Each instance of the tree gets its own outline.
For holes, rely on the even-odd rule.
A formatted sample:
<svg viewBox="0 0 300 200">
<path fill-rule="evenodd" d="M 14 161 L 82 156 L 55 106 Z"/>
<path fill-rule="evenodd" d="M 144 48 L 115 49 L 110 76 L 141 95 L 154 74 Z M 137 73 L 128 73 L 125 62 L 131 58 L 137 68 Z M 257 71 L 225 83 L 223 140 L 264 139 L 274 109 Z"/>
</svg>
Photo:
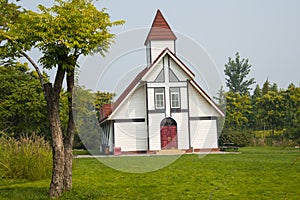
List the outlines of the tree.
<svg viewBox="0 0 300 200">
<path fill-rule="evenodd" d="M 256 85 L 256 86 L 253 93 L 252 98 L 255 99 L 260 98 L 262 96 L 262 92 L 259 86 L 260 85 Z"/>
<path fill-rule="evenodd" d="M 28 10 L 21 11 L 10 2 L 8 6 L 2 2 L 0 10 L 4 10 L 8 17 L 0 19 L 14 19 L 0 22 L 2 26 L 0 34 L 1 43 L 0 53 L 2 60 L 7 62 L 22 57 L 26 58 L 36 70 L 45 95 L 51 132 L 53 156 L 53 169 L 49 195 L 52 197 L 57 197 L 61 195 L 64 190 L 70 190 L 72 186 L 72 150 L 75 127 L 74 117 L 72 110 L 73 103 L 74 73 L 76 67 L 78 67 L 77 61 L 79 56 L 97 53 L 104 55 L 113 40 L 114 35 L 109 32 L 109 28 L 113 26 L 123 24 L 123 21 L 111 22 L 108 14 L 104 10 L 98 11 L 94 5 L 92 0 L 55 0 L 54 5 L 49 8 L 39 5 L 39 12 L 27 11 Z M 68 101 L 68 122 L 67 131 L 63 133 L 61 127 L 61 121 L 59 115 L 59 109 L 60 95 L 62 88 L 62 83 L 65 78 L 67 83 Z M 29 54 L 32 48 L 38 49 L 42 55 L 39 62 L 43 68 L 49 69 L 56 68 L 57 70 L 53 84 L 46 81 L 42 75 L 37 62 L 32 59 Z"/>
<path fill-rule="evenodd" d="M 227 101 L 226 108 L 226 117 L 225 124 L 224 126 L 225 130 L 242 130 L 246 128 L 248 124 L 249 120 L 249 116 L 252 112 L 252 108 L 250 98 L 248 94 L 242 94 L 231 92 L 230 91 L 226 93 L 226 103 Z"/>
<path fill-rule="evenodd" d="M 283 91 L 282 94 L 284 96 L 285 106 L 284 104 L 285 111 L 285 115 L 284 113 L 285 119 L 284 126 L 287 130 L 287 134 L 289 138 L 296 140 L 298 139 L 298 144 L 300 144 L 300 87 L 295 87 L 295 85 L 294 84 L 290 84 L 287 89 L 288 90 Z"/>
<path fill-rule="evenodd" d="M 16 63 L 6 66 L 0 66 L 0 83 L 1 81 L 0 90 L 0 131 L 4 131 L 11 136 L 18 137 L 22 135 L 29 135 L 33 133 L 39 134 L 39 133 L 43 134 L 45 138 L 49 138 L 50 134 L 48 130 L 49 124 L 47 121 L 47 114 L 46 103 L 40 83 L 35 73 L 29 70 L 27 64 Z"/>
<path fill-rule="evenodd" d="M 278 85 L 275 83 L 273 83 L 273 84 L 270 89 L 270 90 L 274 92 L 278 92 Z"/>
<path fill-rule="evenodd" d="M 253 112 L 252 113 L 249 118 L 250 124 L 249 122 L 249 126 L 252 130 L 256 130 L 262 127 L 261 124 L 262 124 L 262 120 L 258 117 L 257 118 L 257 114 L 259 111 L 259 106 L 256 104 L 257 100 L 261 98 L 262 96 L 262 92 L 259 86 L 260 85 L 256 85 L 255 90 L 254 88 L 253 95 L 251 97 L 251 103 Z"/>
<path fill-rule="evenodd" d="M 245 79 L 250 72 L 251 66 L 248 62 L 248 59 L 241 59 L 238 52 L 235 54 L 236 58 L 232 60 L 229 56 L 229 60 L 227 64 L 225 64 L 225 69 L 224 71 L 226 76 L 226 85 L 229 89 L 232 92 L 237 93 L 244 94 L 248 93 L 251 88 L 251 85 L 255 83 L 254 78 L 248 79 L 250 80 L 245 80 Z"/>
<path fill-rule="evenodd" d="M 89 150 L 95 150 L 99 148 L 100 146 L 100 138 L 99 136 L 100 132 L 100 128 L 96 115 L 97 111 L 95 108 L 95 103 L 96 97 L 95 93 L 90 90 L 86 89 L 82 86 L 76 86 L 74 93 L 74 103 L 80 106 L 76 106 L 76 120 L 77 130 L 76 137 L 80 143 L 84 144 L 84 147 Z"/>
<path fill-rule="evenodd" d="M 285 108 L 284 103 L 284 99 L 282 95 L 273 91 L 269 91 L 268 93 L 264 95 L 260 98 L 258 98 L 256 103 L 259 108 L 258 114 L 258 118 L 262 119 L 262 120 L 264 124 L 264 129 L 271 129 L 273 132 L 277 129 L 282 128 L 283 124 L 283 122 L 285 111 L 284 113 Z"/>
<path fill-rule="evenodd" d="M 226 94 L 224 89 L 223 86 L 221 86 L 217 93 L 218 96 L 213 98 L 217 101 L 218 106 L 223 110 L 226 111 Z"/>
<path fill-rule="evenodd" d="M 264 82 L 262 89 L 262 95 L 264 95 L 268 93 L 270 89 L 270 83 L 268 79 Z"/>
</svg>

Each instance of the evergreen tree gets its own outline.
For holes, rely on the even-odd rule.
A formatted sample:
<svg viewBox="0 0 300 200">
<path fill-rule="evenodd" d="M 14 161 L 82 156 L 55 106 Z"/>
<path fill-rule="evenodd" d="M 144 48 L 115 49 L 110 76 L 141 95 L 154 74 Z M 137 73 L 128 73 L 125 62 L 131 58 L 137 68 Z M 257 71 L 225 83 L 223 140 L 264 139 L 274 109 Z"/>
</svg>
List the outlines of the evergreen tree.
<svg viewBox="0 0 300 200">
<path fill-rule="evenodd" d="M 270 89 L 270 83 L 268 79 L 264 82 L 262 89 L 262 95 L 264 95 L 268 93 Z"/>
<path fill-rule="evenodd" d="M 248 93 L 251 89 L 251 85 L 255 83 L 254 78 L 252 78 L 248 80 L 246 80 L 246 78 L 250 72 L 251 66 L 248 62 L 248 59 L 241 59 L 239 54 L 238 51 L 235 55 L 236 57 L 237 58 L 233 59 L 229 57 L 229 60 L 227 64 L 225 64 L 225 69 L 224 71 L 226 76 L 226 85 L 229 89 L 230 91 L 235 93 L 244 94 Z"/>
<path fill-rule="evenodd" d="M 223 86 L 221 86 L 217 93 L 218 96 L 213 98 L 217 101 L 217 103 L 222 110 L 226 111 L 226 94 L 224 89 Z"/>
<path fill-rule="evenodd" d="M 278 92 L 278 85 L 276 83 L 272 83 L 274 84 L 270 87 L 270 91 L 277 92 Z"/>
<path fill-rule="evenodd" d="M 253 93 L 252 97 L 253 99 L 260 98 L 262 96 L 262 92 L 259 86 L 260 85 L 256 85 L 256 86 Z"/>
</svg>

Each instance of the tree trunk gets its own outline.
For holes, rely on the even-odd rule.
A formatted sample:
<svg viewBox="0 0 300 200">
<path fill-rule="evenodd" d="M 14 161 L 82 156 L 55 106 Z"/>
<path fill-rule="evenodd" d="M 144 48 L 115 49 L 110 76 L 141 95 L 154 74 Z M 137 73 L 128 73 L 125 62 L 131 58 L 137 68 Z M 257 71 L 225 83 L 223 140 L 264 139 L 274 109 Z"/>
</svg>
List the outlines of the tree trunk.
<svg viewBox="0 0 300 200">
<path fill-rule="evenodd" d="M 52 179 L 50 185 L 50 189 L 49 193 L 50 197 L 58 197 L 62 195 L 63 189 L 63 180 L 64 164 L 65 160 L 64 155 L 64 150 L 63 137 L 59 115 L 59 107 L 60 91 L 62 87 L 62 82 L 65 75 L 65 70 L 62 69 L 62 66 L 59 66 L 57 72 L 55 80 L 54 87 L 53 88 L 51 83 L 46 83 L 44 86 L 45 94 L 47 103 L 48 111 L 48 117 L 49 119 L 52 138 L 53 165 L 52 175 Z"/>
<path fill-rule="evenodd" d="M 64 139 L 64 148 L 65 146 L 64 152 L 65 156 L 64 173 L 64 190 L 71 190 L 72 186 L 72 160 L 73 156 L 72 151 L 74 135 L 75 128 L 75 124 L 72 106 L 73 106 L 73 99 L 74 77 L 74 69 L 72 69 L 67 71 L 67 82 L 68 102 L 68 114 L 69 118 L 68 122 L 67 133 Z"/>
</svg>

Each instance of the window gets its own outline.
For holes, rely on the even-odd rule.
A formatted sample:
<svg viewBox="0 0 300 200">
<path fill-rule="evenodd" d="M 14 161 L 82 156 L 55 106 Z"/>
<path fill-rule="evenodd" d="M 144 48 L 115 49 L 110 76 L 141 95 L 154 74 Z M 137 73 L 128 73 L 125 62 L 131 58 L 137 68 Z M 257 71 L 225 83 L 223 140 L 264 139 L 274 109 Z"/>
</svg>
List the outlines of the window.
<svg viewBox="0 0 300 200">
<path fill-rule="evenodd" d="M 155 88 L 155 108 L 158 109 L 164 109 L 165 105 L 164 107 L 164 88 Z"/>
<path fill-rule="evenodd" d="M 179 88 L 170 88 L 171 104 L 171 108 L 180 108 L 180 95 Z"/>
</svg>

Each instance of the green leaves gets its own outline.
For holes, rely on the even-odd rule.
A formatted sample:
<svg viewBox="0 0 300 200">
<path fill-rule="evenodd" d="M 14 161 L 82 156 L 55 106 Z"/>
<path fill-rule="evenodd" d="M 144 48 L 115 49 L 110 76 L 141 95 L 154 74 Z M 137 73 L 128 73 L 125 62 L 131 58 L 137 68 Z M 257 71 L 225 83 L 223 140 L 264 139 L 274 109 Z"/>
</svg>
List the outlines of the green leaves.
<svg viewBox="0 0 300 200">
<path fill-rule="evenodd" d="M 250 87 L 251 85 L 255 83 L 254 78 L 248 79 L 250 80 L 245 80 L 245 79 L 250 72 L 251 65 L 248 63 L 248 59 L 240 59 L 239 53 L 237 52 L 235 56 L 237 57 L 234 59 L 229 58 L 229 60 L 227 64 L 225 64 L 225 70 L 224 70 L 226 77 L 227 75 L 226 81 L 226 85 L 229 89 L 231 91 L 237 93 L 244 94 L 248 93 L 251 88 Z"/>
<path fill-rule="evenodd" d="M 250 96 L 247 94 L 241 94 L 232 92 L 228 92 L 225 94 L 226 98 L 226 113 L 225 128 L 231 130 L 240 130 L 245 129 L 248 125 L 249 120 L 248 118 L 249 116 L 252 112 L 252 107 L 250 99 Z"/>
<path fill-rule="evenodd" d="M 46 103 L 41 86 L 38 79 L 34 73 L 30 72 L 28 66 L 23 64 L 17 63 L 15 65 L 9 66 L 0 66 L 0 83 L 1 81 L 0 90 L 0 130 L 4 130 L 8 133 L 12 134 L 14 133 L 19 134 L 23 133 L 30 134 L 33 132 L 36 132 L 46 134 L 48 133 L 48 124 L 46 118 L 47 118 Z"/>
<path fill-rule="evenodd" d="M 27 51 L 33 48 L 38 48 L 43 55 L 39 61 L 44 67 L 49 69 L 63 64 L 67 68 L 75 65 L 78 56 L 99 53 L 103 56 L 114 39 L 114 34 L 110 33 L 109 27 L 124 24 L 123 20 L 111 22 L 108 14 L 104 9 L 100 11 L 93 5 L 93 1 L 83 0 L 75 0 L 69 1 L 55 0 L 55 4 L 49 8 L 39 5 L 40 12 L 26 11 L 20 12 L 14 23 L 10 23 L 6 19 L 2 19 L 2 23 L 8 27 L 1 34 L 2 41 L 6 41 L 5 51 L 9 53 L 9 49 L 13 48 L 15 53 L 14 56 L 21 57 L 16 53 L 19 51 Z M 12 13 L 8 13 L 7 18 L 12 17 Z"/>
</svg>

